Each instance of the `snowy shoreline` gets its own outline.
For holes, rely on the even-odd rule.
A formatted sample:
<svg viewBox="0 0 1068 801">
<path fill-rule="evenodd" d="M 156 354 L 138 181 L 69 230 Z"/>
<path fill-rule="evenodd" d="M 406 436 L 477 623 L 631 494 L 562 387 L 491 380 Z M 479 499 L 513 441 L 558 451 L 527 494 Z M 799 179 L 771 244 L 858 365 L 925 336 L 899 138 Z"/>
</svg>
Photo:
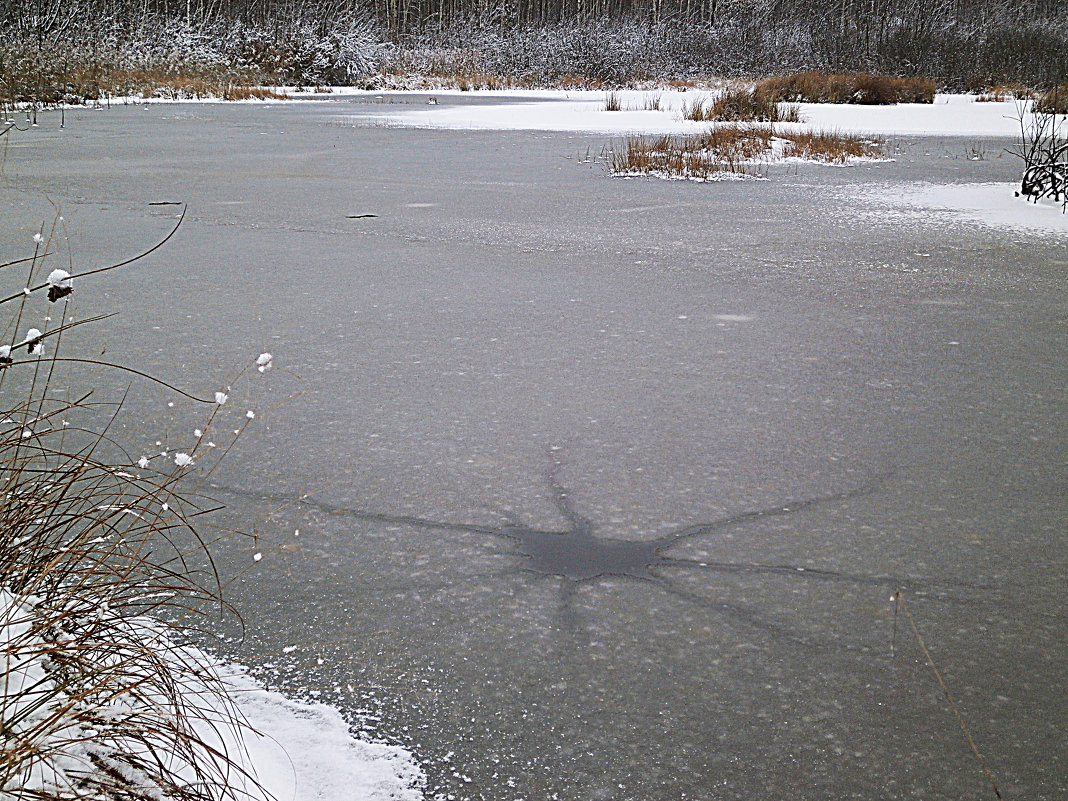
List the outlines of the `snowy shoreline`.
<svg viewBox="0 0 1068 801">
<path fill-rule="evenodd" d="M 223 796 L 257 801 L 421 801 L 426 776 L 404 747 L 356 739 L 338 709 L 322 704 L 295 701 L 261 687 L 244 667 L 224 664 L 195 646 L 175 644 L 167 627 L 150 617 L 124 617 L 103 604 L 88 617 L 107 624 L 115 642 L 102 645 L 86 638 L 56 639 L 56 632 L 87 617 L 71 614 L 59 621 L 41 598 L 0 588 L 0 666 L 5 688 L 0 703 L 7 732 L 6 775 L 0 786 L 0 798 L 21 798 L 30 793 L 74 793 L 87 798 L 103 797 L 94 789 L 103 784 L 150 794 L 172 780 L 178 786 L 194 786 L 207 778 Z M 105 688 L 72 686 L 60 667 L 69 658 L 114 671 L 116 680 Z M 163 779 L 132 767 L 123 753 L 139 754 L 145 759 L 132 764 L 159 763 Z M 147 648 L 159 665 L 157 674 L 140 649 Z M 174 723 L 157 728 L 154 723 L 169 717 Z M 143 723 L 147 728 L 122 724 L 127 719 Z M 174 697 L 162 688 L 173 684 Z"/>
<path fill-rule="evenodd" d="M 410 98 L 410 105 L 392 107 L 386 121 L 395 127 L 464 130 L 517 130 L 585 132 L 617 135 L 636 134 L 686 134 L 704 131 L 713 123 L 682 119 L 682 106 L 700 98 L 712 99 L 719 89 L 578 90 L 554 89 L 459 90 L 443 89 L 364 90 L 351 87 L 327 87 L 319 92 L 303 92 L 294 87 L 264 87 L 284 95 L 285 99 L 224 100 L 220 98 L 185 99 L 118 97 L 72 108 L 95 108 L 109 105 L 220 104 L 256 105 L 263 107 L 294 103 L 326 103 L 390 97 Z M 883 136 L 910 135 L 944 137 L 1019 137 L 1021 130 L 1021 112 L 1026 126 L 1031 116 L 1016 100 L 981 101 L 977 95 L 937 94 L 932 104 L 862 105 L 855 104 L 797 103 L 801 123 L 776 123 L 784 131 L 826 131 Z M 352 121 L 383 120 L 380 110 L 352 110 Z M 610 93 L 620 101 L 620 111 L 606 111 L 604 102 Z M 484 104 L 470 101 L 480 99 L 496 101 Z M 453 98 L 467 101 L 463 103 L 448 103 Z M 657 110 L 647 108 L 655 100 Z"/>
<path fill-rule="evenodd" d="M 245 732 L 244 743 L 257 779 L 276 801 L 312 801 L 317 798 L 335 801 L 418 801 L 423 798 L 424 775 L 410 752 L 400 746 L 366 741 L 352 736 L 348 725 L 337 709 L 325 704 L 294 701 L 277 692 L 264 689 L 240 665 L 219 668 L 229 692 L 246 721 L 255 732 Z"/>
</svg>

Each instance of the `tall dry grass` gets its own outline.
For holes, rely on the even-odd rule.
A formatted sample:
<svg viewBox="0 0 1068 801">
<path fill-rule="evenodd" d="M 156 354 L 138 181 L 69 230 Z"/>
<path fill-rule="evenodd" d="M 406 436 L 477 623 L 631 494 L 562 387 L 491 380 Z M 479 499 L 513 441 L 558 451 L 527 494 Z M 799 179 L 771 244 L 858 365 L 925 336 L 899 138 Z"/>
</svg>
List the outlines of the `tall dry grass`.
<svg viewBox="0 0 1068 801">
<path fill-rule="evenodd" d="M 759 177 L 765 175 L 769 164 L 775 161 L 791 157 L 826 163 L 843 163 L 854 158 L 879 158 L 885 155 L 881 143 L 855 136 L 830 132 L 790 133 L 777 132 L 773 125 L 734 123 L 714 126 L 704 133 L 694 136 L 629 137 L 609 157 L 609 169 L 612 174 L 624 176 L 653 176 L 704 181 L 735 177 Z"/>
<path fill-rule="evenodd" d="M 937 87 L 933 80 L 911 77 L 907 78 L 863 73 L 836 74 L 810 71 L 761 80 L 756 86 L 754 94 L 775 102 L 847 103 L 873 105 L 904 103 L 932 103 Z"/>
<path fill-rule="evenodd" d="M 797 106 L 787 103 L 781 103 L 768 95 L 749 89 L 727 89 L 716 98 L 707 111 L 706 119 L 721 121 L 744 122 L 800 122 Z"/>
<path fill-rule="evenodd" d="M 1058 86 L 1053 88 L 1046 92 L 1038 94 L 1034 101 L 1033 111 L 1040 114 L 1057 115 L 1068 115 L 1068 81 Z"/>
<path fill-rule="evenodd" d="M 158 248 L 114 264 L 73 275 L 53 264 L 52 235 L 40 232 L 29 255 L 0 265 L 0 276 L 21 288 L 0 301 L 6 320 L 7 344 L 0 346 L 0 709 L 4 745 L 0 753 L 0 796 L 12 799 L 167 799 L 198 801 L 264 797 L 241 748 L 244 723 L 211 661 L 187 641 L 207 614 L 226 605 L 202 523 L 215 506 L 191 491 L 187 477 L 199 462 L 207 466 L 224 450 L 209 443 L 210 431 L 223 425 L 225 395 L 199 399 L 124 365 L 62 354 L 82 324 L 101 323 L 104 316 L 79 319 L 74 302 L 88 278 L 131 263 Z M 99 401 L 91 388 L 70 394 L 71 368 L 118 370 L 140 382 L 154 382 L 206 408 L 201 439 L 192 437 L 185 447 L 134 459 L 117 440 L 111 426 L 121 404 Z"/>
<path fill-rule="evenodd" d="M 619 149 L 613 151 L 609 160 L 609 169 L 613 174 L 631 176 L 647 175 L 705 181 L 734 177 L 757 177 L 763 172 L 760 159 L 769 152 L 772 136 L 771 128 L 764 126 L 735 125 L 715 127 L 705 134 L 698 136 L 639 136 L 627 138 Z"/>
</svg>

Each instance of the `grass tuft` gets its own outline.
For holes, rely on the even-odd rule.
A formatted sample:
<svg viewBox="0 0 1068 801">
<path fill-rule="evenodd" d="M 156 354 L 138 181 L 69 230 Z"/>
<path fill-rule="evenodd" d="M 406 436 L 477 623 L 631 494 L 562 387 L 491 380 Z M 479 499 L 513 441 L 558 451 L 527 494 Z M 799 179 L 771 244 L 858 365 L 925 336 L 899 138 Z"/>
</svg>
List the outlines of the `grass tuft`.
<svg viewBox="0 0 1068 801">
<path fill-rule="evenodd" d="M 247 766 L 240 738 L 245 725 L 222 680 L 204 653 L 184 644 L 211 608 L 225 606 L 209 543 L 197 524 L 212 507 L 183 489 L 194 464 L 210 469 L 214 459 L 208 437 L 213 428 L 232 430 L 218 396 L 203 426 L 204 439 L 192 439 L 185 447 L 134 460 L 115 442 L 110 431 L 121 406 L 92 400 L 91 390 L 68 399 L 55 388 L 77 386 L 78 368 L 113 369 L 152 380 L 136 370 L 95 360 L 61 357 L 58 345 L 69 342 L 72 330 L 103 317 L 77 320 L 75 304 L 85 276 L 120 267 L 151 253 L 74 276 L 47 265 L 52 237 L 41 234 L 31 256 L 2 265 L 26 289 L 0 300 L 8 314 L 7 343 L 0 348 L 0 476 L 0 719 L 5 742 L 0 754 L 0 796 L 15 798 L 143 799 L 168 798 L 177 801 L 234 801 L 264 794 Z M 33 320 L 41 321 L 24 336 L 13 333 Z"/>
<path fill-rule="evenodd" d="M 710 121 L 714 118 L 711 115 L 711 109 L 708 98 L 701 95 L 690 100 L 684 100 L 681 107 L 682 118 L 686 120 L 699 122 Z"/>
<path fill-rule="evenodd" d="M 1039 95 L 1035 99 L 1033 110 L 1038 113 L 1043 114 L 1063 115 L 1068 114 L 1068 82 L 1065 83 Z"/>
<path fill-rule="evenodd" d="M 885 143 L 855 135 L 836 132 L 818 131 L 812 132 L 792 133 L 785 137 L 784 156 L 819 162 L 842 164 L 851 159 L 876 158 L 885 158 Z"/>
<path fill-rule="evenodd" d="M 770 127 L 737 125 L 716 127 L 701 136 L 685 137 L 681 136 L 629 137 L 620 149 L 612 153 L 609 164 L 612 174 L 631 176 L 654 176 L 707 181 L 735 177 L 758 177 L 761 173 L 760 158 L 769 151 L 772 134 Z"/>
<path fill-rule="evenodd" d="M 881 144 L 855 136 L 826 132 L 779 135 L 771 125 L 735 123 L 715 126 L 705 133 L 695 136 L 630 137 L 610 156 L 609 167 L 613 174 L 623 176 L 650 176 L 707 181 L 733 177 L 762 177 L 771 162 L 785 158 L 797 158 L 825 163 L 844 163 L 852 158 L 877 158 L 884 155 Z"/>
<path fill-rule="evenodd" d="M 781 104 L 767 95 L 743 88 L 744 89 L 728 89 L 718 96 L 709 109 L 707 119 L 722 121 L 773 122 L 800 122 L 797 106 L 792 104 Z"/>
</svg>

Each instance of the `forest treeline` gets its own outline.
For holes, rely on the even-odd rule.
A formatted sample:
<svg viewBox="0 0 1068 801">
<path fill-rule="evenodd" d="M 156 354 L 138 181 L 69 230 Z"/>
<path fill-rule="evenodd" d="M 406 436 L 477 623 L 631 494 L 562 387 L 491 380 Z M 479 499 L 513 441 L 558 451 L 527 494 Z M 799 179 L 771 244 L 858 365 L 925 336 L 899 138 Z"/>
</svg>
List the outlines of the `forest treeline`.
<svg viewBox="0 0 1068 801">
<path fill-rule="evenodd" d="M 445 77 L 498 76 L 523 85 L 578 83 L 611 85 L 702 76 L 757 77 L 805 70 L 858 71 L 931 78 L 950 90 L 983 89 L 998 83 L 1043 88 L 1063 83 L 1068 75 L 1068 3 L 1064 0 L 0 0 L 0 79 L 9 98 L 33 69 L 51 71 L 37 82 L 56 86 L 71 81 L 56 59 L 106 80 L 122 71 L 212 72 L 232 78 L 290 83 L 367 83 L 374 75 L 409 74 Z"/>
</svg>

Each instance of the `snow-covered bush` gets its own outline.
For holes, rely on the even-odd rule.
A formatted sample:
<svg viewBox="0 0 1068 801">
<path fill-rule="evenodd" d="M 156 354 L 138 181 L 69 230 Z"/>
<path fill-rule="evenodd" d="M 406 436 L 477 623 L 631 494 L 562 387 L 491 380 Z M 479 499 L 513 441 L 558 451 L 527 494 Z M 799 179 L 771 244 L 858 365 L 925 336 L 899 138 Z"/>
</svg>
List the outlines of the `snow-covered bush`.
<svg viewBox="0 0 1068 801">
<path fill-rule="evenodd" d="M 374 27 L 366 18 L 353 14 L 347 14 L 326 27 L 309 18 L 289 15 L 264 26 L 253 26 L 237 22 L 227 31 L 226 50 L 236 64 L 250 68 L 258 74 L 271 77 L 274 82 L 299 85 L 314 84 L 349 84 L 354 78 L 376 69 L 382 47 Z"/>
<path fill-rule="evenodd" d="M 250 422 L 241 409 L 232 409 L 239 422 L 224 420 L 226 392 L 201 400 L 207 420 L 183 442 L 156 446 L 152 455 L 132 456 L 116 444 L 108 429 L 119 407 L 94 397 L 90 386 L 78 393 L 80 368 L 117 370 L 152 383 L 139 371 L 93 358 L 63 355 L 80 325 L 100 321 L 101 316 L 79 320 L 75 303 L 93 276 L 129 262 L 74 274 L 51 266 L 51 237 L 43 231 L 33 238 L 31 255 L 2 265 L 10 296 L 0 299 L 12 335 L 0 349 L 0 732 L 0 796 L 3 800 L 76 798 L 97 800 L 167 798 L 183 801 L 248 798 L 259 789 L 243 758 L 241 717 L 205 654 L 187 645 L 189 627 L 222 601 L 218 576 L 199 523 L 206 510 L 203 501 L 184 490 L 186 477 L 200 463 L 210 463 Z M 274 361 L 267 354 L 245 372 L 251 377 Z M 221 428 L 229 432 L 216 451 L 212 433 Z"/>
<path fill-rule="evenodd" d="M 1049 200 L 1061 204 L 1062 210 L 1068 214 L 1068 115 L 1056 113 L 1056 105 L 1047 106 L 1034 102 L 1027 114 L 1028 100 L 1017 101 L 1018 115 L 1020 122 L 1020 135 L 1017 144 L 1009 151 L 1023 160 L 1023 167 L 1020 190 L 1016 194 L 1034 201 Z"/>
<path fill-rule="evenodd" d="M 28 28 L 14 28 L 11 35 L 0 39 L 0 102 L 75 102 L 111 95 L 160 95 L 169 97 L 224 96 L 228 87 L 271 84 L 347 84 L 359 76 L 377 69 L 383 50 L 380 36 L 368 18 L 354 12 L 333 16 L 326 25 L 323 20 L 294 12 L 255 24 L 236 19 L 152 15 L 134 27 L 106 14 L 90 16 L 41 37 Z"/>
</svg>

